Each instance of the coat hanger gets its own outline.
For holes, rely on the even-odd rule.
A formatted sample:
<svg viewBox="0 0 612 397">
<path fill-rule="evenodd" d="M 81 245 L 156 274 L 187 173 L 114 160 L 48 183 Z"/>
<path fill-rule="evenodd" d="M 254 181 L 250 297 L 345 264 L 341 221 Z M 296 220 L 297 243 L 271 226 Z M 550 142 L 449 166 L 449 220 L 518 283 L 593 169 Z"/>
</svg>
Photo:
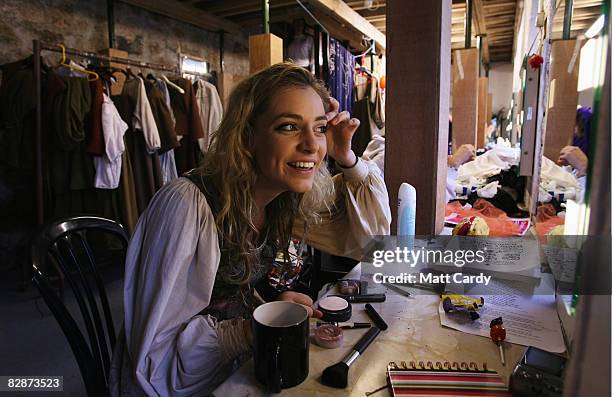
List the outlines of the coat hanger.
<svg viewBox="0 0 612 397">
<path fill-rule="evenodd" d="M 84 69 L 67 63 L 66 53 L 66 49 L 64 45 L 62 44 L 58 44 L 58 45 L 62 50 L 62 59 L 61 59 L 59 64 L 61 65 L 88 75 L 91 76 L 87 79 L 90 81 L 94 81 L 100 79 L 99 75 L 95 72 Z"/>
<path fill-rule="evenodd" d="M 375 50 L 375 41 L 372 39 L 365 39 L 367 40 L 365 41 L 370 43 L 368 48 L 362 53 L 352 57 L 356 60 L 364 57 Z"/>
<path fill-rule="evenodd" d="M 127 67 L 127 68 L 122 70 L 122 72 L 126 75 L 127 79 L 135 78 L 136 76 L 132 70 L 131 68 Z"/>
<path fill-rule="evenodd" d="M 117 82 L 117 78 L 116 78 L 113 73 L 117 71 L 112 68 L 99 68 L 95 70 L 99 75 L 100 79 L 107 83 L 114 84 Z"/>
<path fill-rule="evenodd" d="M 185 94 L 185 91 L 179 86 L 169 80 L 165 75 L 161 75 L 161 79 L 168 85 L 173 88 L 177 91 L 182 94 Z"/>
</svg>

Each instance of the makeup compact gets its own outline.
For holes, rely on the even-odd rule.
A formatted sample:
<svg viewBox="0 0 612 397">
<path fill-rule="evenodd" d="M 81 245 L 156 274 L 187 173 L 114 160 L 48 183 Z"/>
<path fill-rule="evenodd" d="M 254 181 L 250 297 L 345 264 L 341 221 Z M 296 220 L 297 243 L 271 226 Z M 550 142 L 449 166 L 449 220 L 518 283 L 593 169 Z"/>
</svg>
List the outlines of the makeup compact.
<svg viewBox="0 0 612 397">
<path fill-rule="evenodd" d="M 314 340 L 316 344 L 322 347 L 332 349 L 337 348 L 341 346 L 343 341 L 343 331 L 341 327 L 331 324 L 324 324 L 314 330 Z"/>
<path fill-rule="evenodd" d="M 340 297 L 336 296 L 329 296 L 324 298 L 319 301 L 318 306 L 319 310 L 323 313 L 322 320 L 326 322 L 331 322 L 331 323 L 348 321 L 352 315 L 352 309 L 350 303 L 346 300 Z"/>
</svg>

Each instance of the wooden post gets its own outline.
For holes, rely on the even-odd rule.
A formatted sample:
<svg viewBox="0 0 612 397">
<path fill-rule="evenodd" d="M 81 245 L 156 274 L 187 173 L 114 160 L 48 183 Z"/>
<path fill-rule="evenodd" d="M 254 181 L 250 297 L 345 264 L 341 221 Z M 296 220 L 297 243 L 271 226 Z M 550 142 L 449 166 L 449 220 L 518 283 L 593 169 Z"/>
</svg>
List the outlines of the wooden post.
<svg viewBox="0 0 612 397">
<path fill-rule="evenodd" d="M 485 135 L 488 117 L 487 114 L 488 92 L 488 77 L 480 77 L 478 80 L 478 99 L 477 106 L 478 104 L 477 121 L 477 143 L 476 148 L 484 148 L 485 144 Z"/>
<path fill-rule="evenodd" d="M 486 118 L 487 124 L 491 122 L 492 112 L 493 114 L 492 99 L 492 94 L 488 92 L 488 88 L 487 91 L 487 105 Z"/>
<path fill-rule="evenodd" d="M 461 144 L 470 144 L 476 146 L 477 119 L 478 101 L 478 48 L 469 48 L 471 49 L 454 50 L 453 55 L 453 99 L 452 104 L 453 134 L 452 139 L 453 153 Z"/>
<path fill-rule="evenodd" d="M 562 148 L 571 143 L 575 122 L 578 99 L 578 82 L 580 51 L 580 43 L 575 40 L 561 40 L 552 42 L 550 73 L 551 78 L 549 96 L 544 148 L 544 156 L 556 162 Z"/>
<path fill-rule="evenodd" d="M 451 0 L 433 0 L 425 2 L 414 0 L 387 0 L 387 77 L 385 180 L 389 192 L 393 221 L 391 229 L 395 235 L 397 215 L 397 195 L 400 184 L 406 182 L 414 186 L 417 192 L 416 235 L 441 233 L 444 218 L 448 137 L 448 115 L 450 91 L 450 78 Z"/>
<path fill-rule="evenodd" d="M 219 73 L 219 92 L 224 109 L 228 109 L 227 108 L 229 97 L 233 89 L 237 84 L 248 76 L 228 73 L 227 71 L 225 72 Z"/>
<path fill-rule="evenodd" d="M 249 38 L 249 49 L 250 73 L 252 74 L 269 66 L 283 61 L 283 44 L 282 39 L 270 33 L 251 36 Z"/>
</svg>

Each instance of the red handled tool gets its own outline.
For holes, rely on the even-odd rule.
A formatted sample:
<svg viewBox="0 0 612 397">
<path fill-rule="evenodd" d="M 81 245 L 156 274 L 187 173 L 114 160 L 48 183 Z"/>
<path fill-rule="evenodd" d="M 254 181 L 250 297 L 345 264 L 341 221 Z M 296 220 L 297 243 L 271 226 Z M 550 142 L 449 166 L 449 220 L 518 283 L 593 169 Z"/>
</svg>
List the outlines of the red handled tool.
<svg viewBox="0 0 612 397">
<path fill-rule="evenodd" d="M 493 341 L 498 345 L 500 353 L 501 362 L 505 367 L 505 354 L 504 350 L 503 343 L 506 337 L 506 331 L 503 325 L 503 321 L 501 316 L 491 321 L 490 326 L 490 336 Z"/>
</svg>

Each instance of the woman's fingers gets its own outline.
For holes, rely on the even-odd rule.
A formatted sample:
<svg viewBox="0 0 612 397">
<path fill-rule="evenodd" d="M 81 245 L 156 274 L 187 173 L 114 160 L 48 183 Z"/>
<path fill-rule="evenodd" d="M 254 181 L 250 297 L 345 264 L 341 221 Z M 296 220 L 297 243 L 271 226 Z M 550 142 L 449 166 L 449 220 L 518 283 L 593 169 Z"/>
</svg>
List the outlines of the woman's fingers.
<svg viewBox="0 0 612 397">
<path fill-rule="evenodd" d="M 291 296 L 293 301 L 300 304 L 307 306 L 312 306 L 313 304 L 313 300 L 307 295 L 300 293 L 296 292 L 292 292 Z"/>
<path fill-rule="evenodd" d="M 352 118 L 352 119 L 345 120 L 340 124 L 339 124 L 342 131 L 345 131 L 346 136 L 350 139 L 356 131 L 360 125 L 360 121 L 356 118 Z"/>
<path fill-rule="evenodd" d="M 305 305 L 300 305 L 304 307 L 308 313 L 308 317 L 320 318 L 323 317 L 323 313 L 311 306 Z"/>
<path fill-rule="evenodd" d="M 334 126 L 346 122 L 350 119 L 350 113 L 347 111 L 342 111 L 333 118 L 329 123 L 330 124 Z"/>
<path fill-rule="evenodd" d="M 334 98 L 330 98 L 330 108 L 329 110 L 326 114 L 327 121 L 329 122 L 335 118 L 338 114 L 339 106 L 339 102 Z"/>
<path fill-rule="evenodd" d="M 320 318 L 323 316 L 322 312 L 318 310 L 311 306 L 304 305 L 302 304 L 303 307 L 307 310 L 308 314 L 309 317 Z"/>
<path fill-rule="evenodd" d="M 300 293 L 292 291 L 284 291 L 279 297 L 280 300 L 290 301 L 302 305 L 307 311 L 309 317 L 322 318 L 322 313 L 318 310 L 313 307 L 313 300 L 307 295 Z"/>
</svg>

